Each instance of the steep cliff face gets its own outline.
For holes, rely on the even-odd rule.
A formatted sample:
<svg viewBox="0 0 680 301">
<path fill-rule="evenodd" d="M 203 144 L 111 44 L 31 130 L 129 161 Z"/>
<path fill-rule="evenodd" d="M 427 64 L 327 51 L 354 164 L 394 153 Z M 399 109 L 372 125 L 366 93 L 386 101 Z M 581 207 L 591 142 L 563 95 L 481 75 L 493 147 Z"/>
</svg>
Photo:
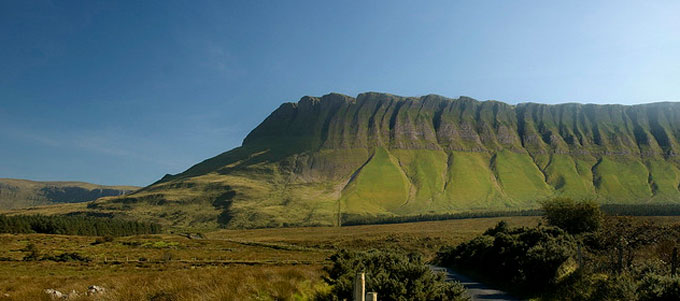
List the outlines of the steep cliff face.
<svg viewBox="0 0 680 301">
<path fill-rule="evenodd" d="M 129 186 L 105 186 L 79 182 L 40 182 L 16 179 L 0 179 L 0 209 L 15 209 L 41 205 L 47 205 L 63 203 L 74 203 L 92 201 L 100 197 L 124 195 L 140 188 L 139 187 Z"/>
<path fill-rule="evenodd" d="M 465 97 L 453 99 L 432 95 L 417 98 L 378 93 L 364 93 L 355 98 L 333 93 L 322 97 L 303 97 L 298 103 L 284 103 L 245 138 L 242 146 L 200 163 L 177 175 L 170 175 L 130 196 L 103 200 L 90 207 L 96 209 L 137 211 L 147 217 L 167 219 L 179 226 L 206 225 L 233 227 L 276 226 L 292 224 L 309 225 L 332 225 L 338 214 L 405 215 L 487 210 L 534 208 L 540 200 L 559 195 L 581 198 L 592 198 L 604 203 L 680 203 L 680 173 L 678 156 L 680 131 L 680 103 L 659 103 L 633 106 L 568 104 L 550 105 L 527 103 L 514 106 L 496 101 L 478 101 Z"/>
</svg>

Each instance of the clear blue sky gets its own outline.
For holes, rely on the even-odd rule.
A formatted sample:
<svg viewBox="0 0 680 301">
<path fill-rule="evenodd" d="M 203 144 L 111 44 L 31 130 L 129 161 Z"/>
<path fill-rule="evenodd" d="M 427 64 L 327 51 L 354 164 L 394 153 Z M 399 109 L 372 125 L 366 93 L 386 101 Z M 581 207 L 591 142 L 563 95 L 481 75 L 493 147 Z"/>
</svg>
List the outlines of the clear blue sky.
<svg viewBox="0 0 680 301">
<path fill-rule="evenodd" d="M 464 95 L 482 100 L 493 99 L 514 103 L 529 101 L 548 103 L 571 102 L 616 103 L 627 104 L 680 99 L 680 1 L 532 1 L 114 1 L 43 1 L 9 0 L 0 2 L 0 176 L 41 180 L 79 180 L 105 184 L 147 185 L 168 173 L 178 173 L 198 162 L 239 145 L 246 134 L 282 102 L 298 100 L 302 95 L 322 95 L 332 91 L 353 95 L 369 90 L 412 96 L 434 93 L 452 97 Z"/>
</svg>

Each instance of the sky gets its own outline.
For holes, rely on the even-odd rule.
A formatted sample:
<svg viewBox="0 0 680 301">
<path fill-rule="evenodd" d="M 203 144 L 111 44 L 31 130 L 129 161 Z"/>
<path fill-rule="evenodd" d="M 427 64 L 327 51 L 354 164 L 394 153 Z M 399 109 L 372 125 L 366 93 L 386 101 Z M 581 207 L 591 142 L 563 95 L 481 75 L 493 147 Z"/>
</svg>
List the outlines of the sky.
<svg viewBox="0 0 680 301">
<path fill-rule="evenodd" d="M 450 97 L 467 96 L 482 100 L 495 99 L 513 104 L 523 102 L 558 103 L 567 102 L 632 104 L 680 100 L 680 1 L 254 1 L 52 1 L 0 0 L 0 177 L 40 180 L 73 180 L 112 185 L 148 185 L 167 173 L 176 174 L 201 161 L 240 145 L 246 135 L 283 102 L 296 101 L 304 95 L 320 96 L 332 92 L 355 96 L 360 92 L 375 91 L 407 96 L 438 94 Z"/>
</svg>

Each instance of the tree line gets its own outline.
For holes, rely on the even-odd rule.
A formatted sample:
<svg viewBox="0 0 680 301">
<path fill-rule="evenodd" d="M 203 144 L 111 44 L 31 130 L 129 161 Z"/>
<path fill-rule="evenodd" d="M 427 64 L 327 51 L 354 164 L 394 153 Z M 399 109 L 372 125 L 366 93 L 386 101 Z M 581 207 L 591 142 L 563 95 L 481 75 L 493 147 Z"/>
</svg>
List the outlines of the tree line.
<svg viewBox="0 0 680 301">
<path fill-rule="evenodd" d="M 0 215 L 0 233 L 32 233 L 55 234 L 93 236 L 123 236 L 143 234 L 152 234 L 161 233 L 162 227 L 158 224 L 145 222 L 129 221 L 115 218 L 95 217 L 71 216 L 22 215 L 10 216 L 4 215 Z"/>
<path fill-rule="evenodd" d="M 358 214 L 344 213 L 341 216 L 341 226 L 348 226 L 374 224 L 386 224 L 429 221 L 477 218 L 524 216 L 543 216 L 545 213 L 543 208 L 537 209 L 514 210 L 496 211 L 475 211 L 455 213 L 433 214 L 425 214 L 405 216 L 374 216 Z M 680 216 L 680 204 L 603 204 L 599 206 L 601 212 L 611 216 Z"/>
<path fill-rule="evenodd" d="M 438 214 L 425 214 L 405 216 L 371 216 L 367 215 L 343 213 L 341 218 L 342 226 L 347 226 L 373 224 L 388 224 L 414 222 L 448 220 L 458 219 L 479 218 L 498 217 L 521 216 L 539 216 L 543 214 L 542 210 L 534 209 L 529 209 L 525 210 L 503 211 L 481 211 Z"/>
</svg>

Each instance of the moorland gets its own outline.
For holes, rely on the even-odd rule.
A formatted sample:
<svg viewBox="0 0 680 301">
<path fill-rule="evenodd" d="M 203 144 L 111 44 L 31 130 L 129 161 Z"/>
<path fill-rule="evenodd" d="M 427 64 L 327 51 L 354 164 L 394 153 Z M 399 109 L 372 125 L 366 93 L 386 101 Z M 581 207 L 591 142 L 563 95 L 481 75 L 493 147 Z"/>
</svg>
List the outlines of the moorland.
<svg viewBox="0 0 680 301">
<path fill-rule="evenodd" d="M 410 223 L 340 227 L 313 227 L 215 231 L 199 235 L 195 233 L 154 234 L 120 237 L 112 237 L 34 234 L 0 234 L 0 300 L 50 300 L 43 290 L 49 287 L 64 292 L 75 290 L 82 293 L 92 284 L 107 288 L 106 300 L 299 300 L 311 299 L 317 292 L 329 289 L 322 278 L 324 266 L 329 264 L 328 258 L 340 249 L 363 250 L 378 249 L 420 253 L 430 261 L 439 249 L 448 245 L 455 245 L 470 239 L 504 219 L 514 226 L 531 226 L 539 223 L 540 217 L 513 217 L 509 218 L 487 218 Z M 62 260 L 25 260 L 28 245 L 34 245 L 41 257 L 57 256 L 66 253 L 77 253 L 79 258 Z M 654 218 L 663 223 L 673 222 L 675 218 Z M 80 296 L 81 300 L 90 300 L 85 296 Z"/>
<path fill-rule="evenodd" d="M 544 217 L 527 216 L 466 219 L 338 227 L 303 227 L 237 230 L 223 230 L 201 233 L 173 233 L 124 236 L 91 236 L 40 234 L 0 234 L 0 300 L 51 300 L 43 291 L 48 288 L 66 292 L 76 291 L 80 294 L 72 300 L 318 300 L 333 289 L 329 284 L 329 267 L 334 264 L 331 258 L 341 250 L 353 252 L 387 252 L 403 254 L 417 254 L 426 263 L 441 262 L 444 254 L 457 247 L 467 246 L 501 224 L 511 229 L 534 229 L 547 226 Z M 636 255 L 630 264 L 637 266 L 651 258 L 657 265 L 668 259 L 655 256 L 662 247 L 668 254 L 668 240 L 662 242 L 656 241 L 633 251 Z M 669 227 L 680 224 L 680 217 L 633 217 L 633 221 L 662 227 Z M 91 284 L 106 288 L 106 294 L 94 297 L 83 295 Z M 567 266 L 574 267 L 574 257 L 573 253 Z M 601 273 L 594 273 L 595 277 L 614 277 Z M 592 257 L 591 263 L 606 262 Z"/>
</svg>

